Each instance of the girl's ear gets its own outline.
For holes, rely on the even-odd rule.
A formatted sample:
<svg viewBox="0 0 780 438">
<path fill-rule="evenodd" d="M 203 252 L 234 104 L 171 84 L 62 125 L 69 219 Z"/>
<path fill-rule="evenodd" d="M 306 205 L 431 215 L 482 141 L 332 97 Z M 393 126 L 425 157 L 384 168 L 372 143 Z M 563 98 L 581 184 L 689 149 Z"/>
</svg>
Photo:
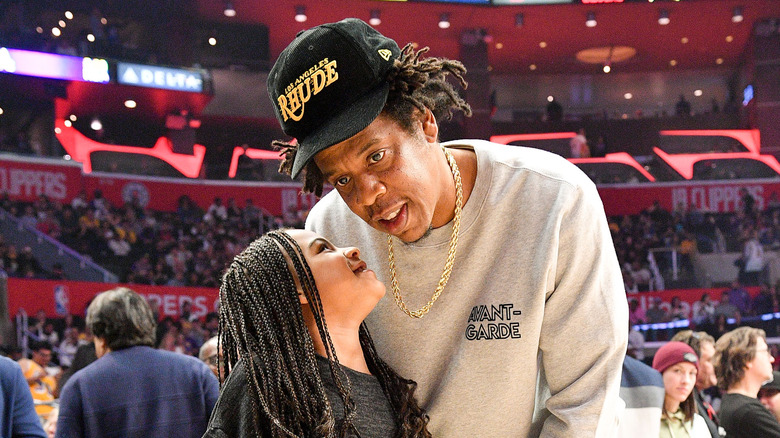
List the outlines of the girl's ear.
<svg viewBox="0 0 780 438">
<path fill-rule="evenodd" d="M 298 289 L 298 297 L 301 305 L 308 305 L 308 301 L 305 295 L 301 289 L 299 287 Z"/>
</svg>

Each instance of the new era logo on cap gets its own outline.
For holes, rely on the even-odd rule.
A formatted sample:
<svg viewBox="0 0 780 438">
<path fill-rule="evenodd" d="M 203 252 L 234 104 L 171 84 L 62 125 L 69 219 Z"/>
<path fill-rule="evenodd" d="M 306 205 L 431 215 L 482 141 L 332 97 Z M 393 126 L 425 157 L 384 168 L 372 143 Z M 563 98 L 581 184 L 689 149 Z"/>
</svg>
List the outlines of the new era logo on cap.
<svg viewBox="0 0 780 438">
<path fill-rule="evenodd" d="M 379 55 L 386 61 L 388 61 L 392 55 L 392 52 L 389 50 L 385 49 L 381 49 L 379 50 L 378 51 Z"/>
</svg>

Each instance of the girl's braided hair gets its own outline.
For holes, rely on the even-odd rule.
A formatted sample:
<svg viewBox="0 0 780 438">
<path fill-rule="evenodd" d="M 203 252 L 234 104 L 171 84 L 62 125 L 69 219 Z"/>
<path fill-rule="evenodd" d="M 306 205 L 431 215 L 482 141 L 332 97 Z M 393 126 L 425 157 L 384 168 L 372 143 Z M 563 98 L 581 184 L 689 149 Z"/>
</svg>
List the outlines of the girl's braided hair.
<svg viewBox="0 0 780 438">
<path fill-rule="evenodd" d="M 227 370 L 234 369 L 240 358 L 246 371 L 256 436 L 287 437 L 342 437 L 360 435 L 354 426 L 355 410 L 349 379 L 341 369 L 323 315 L 322 303 L 311 271 L 299 246 L 290 235 L 282 231 L 273 231 L 262 236 L 236 257 L 226 272 L 220 289 L 219 348 L 224 354 Z M 396 417 L 396 437 L 431 437 L 426 428 L 428 417 L 413 397 L 417 383 L 401 377 L 379 357 L 364 322 L 359 329 L 360 341 L 370 372 L 377 377 Z M 331 373 L 344 407 L 344 418 L 336 420 L 320 376 L 313 343 L 305 324 L 298 295 L 299 287 L 306 297 L 328 356 Z"/>
<path fill-rule="evenodd" d="M 460 110 L 467 116 L 471 116 L 471 108 L 457 92 L 452 84 L 447 81 L 447 75 L 452 74 L 464 89 L 468 86 L 464 78 L 467 69 L 459 61 L 433 57 L 421 58 L 429 49 L 427 46 L 416 52 L 410 43 L 403 48 L 400 56 L 396 59 L 387 79 L 390 83 L 390 91 L 382 113 L 396 121 L 406 131 L 413 134 L 414 124 L 419 117 L 420 112 L 425 112 L 426 108 L 430 109 L 438 122 L 452 119 L 453 110 Z M 321 196 L 324 182 L 323 175 L 312 159 L 303 169 L 303 191 Z M 279 168 L 280 173 L 290 175 L 297 150 L 297 144 L 275 140 L 271 145 L 282 152 L 283 160 Z"/>
</svg>

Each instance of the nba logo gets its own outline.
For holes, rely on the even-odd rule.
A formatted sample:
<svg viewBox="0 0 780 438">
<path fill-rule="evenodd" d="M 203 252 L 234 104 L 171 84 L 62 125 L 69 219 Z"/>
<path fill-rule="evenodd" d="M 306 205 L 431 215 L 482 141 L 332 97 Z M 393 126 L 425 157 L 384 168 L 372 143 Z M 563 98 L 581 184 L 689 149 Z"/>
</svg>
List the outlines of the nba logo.
<svg viewBox="0 0 780 438">
<path fill-rule="evenodd" d="M 66 286 L 62 285 L 58 285 L 54 287 L 54 292 L 55 310 L 57 315 L 66 315 L 69 313 L 68 310 L 69 299 Z"/>
</svg>

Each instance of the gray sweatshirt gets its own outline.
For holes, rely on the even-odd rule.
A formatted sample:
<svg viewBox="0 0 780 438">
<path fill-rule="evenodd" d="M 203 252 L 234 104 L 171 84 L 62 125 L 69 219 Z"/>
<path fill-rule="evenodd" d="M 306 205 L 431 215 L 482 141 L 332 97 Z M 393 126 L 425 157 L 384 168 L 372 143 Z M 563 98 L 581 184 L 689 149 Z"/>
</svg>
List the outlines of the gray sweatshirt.
<svg viewBox="0 0 780 438">
<path fill-rule="evenodd" d="M 478 140 L 461 140 L 445 144 L 446 148 L 472 148 L 477 154 L 477 179 L 463 211 L 457 254 L 450 281 L 429 313 L 422 319 L 413 319 L 399 311 L 390 292 L 386 235 L 370 227 L 350 211 L 335 190 L 324 197 L 312 210 L 305 225 L 341 246 L 357 245 L 362 257 L 388 287 L 388 292 L 367 320 L 380 355 L 403 376 L 418 381 L 417 398 L 430 414 L 430 429 L 435 437 L 572 437 L 613 436 L 623 405 L 618 396 L 622 363 L 626 351 L 628 315 L 622 278 L 600 198 L 593 183 L 579 169 L 561 157 L 540 150 L 500 145 Z M 412 245 L 395 240 L 396 267 L 402 296 L 410 309 L 418 309 L 430 299 L 444 267 L 451 230 L 449 223 Z"/>
</svg>

